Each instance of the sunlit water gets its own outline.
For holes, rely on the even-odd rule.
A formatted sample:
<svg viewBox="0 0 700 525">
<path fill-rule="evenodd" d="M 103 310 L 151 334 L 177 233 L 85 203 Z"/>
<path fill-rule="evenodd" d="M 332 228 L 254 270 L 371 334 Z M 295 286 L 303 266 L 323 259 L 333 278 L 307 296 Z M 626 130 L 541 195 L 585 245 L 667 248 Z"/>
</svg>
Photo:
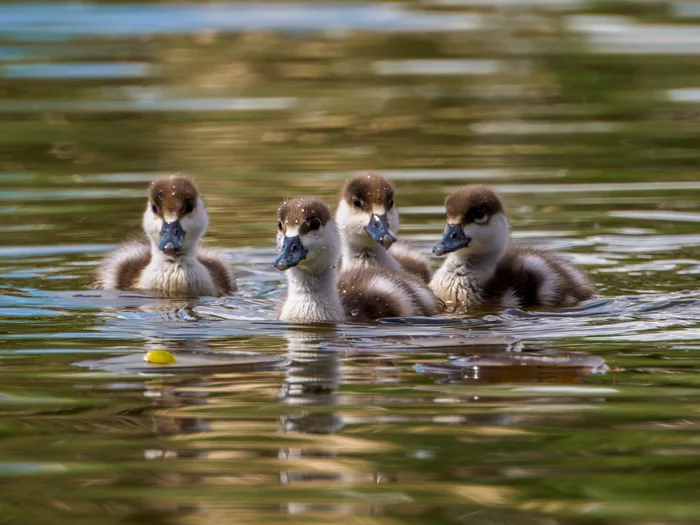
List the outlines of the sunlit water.
<svg viewBox="0 0 700 525">
<path fill-rule="evenodd" d="M 700 353 L 700 179 L 698 175 L 700 2 L 477 1 L 441 0 L 399 3 L 21 3 L 0 5 L 0 320 L 0 523 L 375 523 L 579 524 L 584 523 L 698 523 Z M 273 267 L 276 205 L 283 197 L 313 193 L 333 205 L 344 179 L 364 170 L 375 170 L 394 180 L 402 220 L 401 237 L 427 253 L 442 233 L 444 195 L 465 183 L 489 183 L 504 197 L 517 242 L 559 250 L 590 271 L 601 296 L 576 307 L 558 310 L 490 310 L 462 318 L 388 320 L 369 326 L 293 327 L 275 320 L 275 308 L 284 292 L 283 275 Z M 195 176 L 212 215 L 208 243 L 225 249 L 238 274 L 239 293 L 230 298 L 177 301 L 89 290 L 90 273 L 106 251 L 138 233 L 147 182 L 168 171 Z M 208 365 L 165 375 L 122 366 L 157 348 Z M 519 366 L 532 356 L 542 356 L 538 366 Z"/>
</svg>

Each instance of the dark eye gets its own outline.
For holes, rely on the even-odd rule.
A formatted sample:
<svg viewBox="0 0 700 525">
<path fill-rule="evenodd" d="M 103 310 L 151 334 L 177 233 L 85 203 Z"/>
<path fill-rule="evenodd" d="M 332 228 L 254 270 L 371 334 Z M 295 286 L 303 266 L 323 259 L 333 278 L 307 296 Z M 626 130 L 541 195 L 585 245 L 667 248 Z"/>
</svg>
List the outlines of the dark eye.
<svg viewBox="0 0 700 525">
<path fill-rule="evenodd" d="M 476 207 L 471 210 L 471 215 L 474 222 L 481 224 L 485 223 L 488 218 L 486 211 L 480 207 Z"/>
<path fill-rule="evenodd" d="M 281 219 L 279 222 L 278 220 L 277 226 L 279 231 L 282 231 L 283 229 L 283 225 Z"/>
<path fill-rule="evenodd" d="M 155 214 L 157 215 L 158 213 L 158 208 L 156 204 L 152 203 L 151 206 L 151 211 Z"/>
<path fill-rule="evenodd" d="M 194 203 L 190 201 L 188 201 L 187 203 L 186 201 L 184 213 L 187 214 L 191 213 L 194 209 Z"/>
<path fill-rule="evenodd" d="M 362 208 L 362 203 L 360 199 L 355 198 L 354 200 L 353 198 L 353 205 L 354 207 L 359 209 Z"/>
<path fill-rule="evenodd" d="M 394 206 L 394 201 L 395 200 L 391 199 L 388 204 L 389 209 L 393 208 Z"/>
<path fill-rule="evenodd" d="M 321 223 L 320 219 L 316 218 L 315 218 L 310 221 L 309 226 L 310 230 L 317 230 L 321 227 Z"/>
</svg>

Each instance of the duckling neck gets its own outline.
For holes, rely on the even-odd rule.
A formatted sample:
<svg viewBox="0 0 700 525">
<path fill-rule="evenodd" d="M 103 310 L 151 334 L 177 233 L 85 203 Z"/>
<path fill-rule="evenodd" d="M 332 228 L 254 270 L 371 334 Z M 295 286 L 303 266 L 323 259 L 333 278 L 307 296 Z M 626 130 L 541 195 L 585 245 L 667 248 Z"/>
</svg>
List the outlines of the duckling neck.
<svg viewBox="0 0 700 525">
<path fill-rule="evenodd" d="M 345 319 L 344 311 L 341 304 L 337 288 L 338 278 L 336 269 L 331 267 L 325 268 L 320 271 L 314 272 L 304 270 L 294 267 L 286 271 L 288 284 L 288 295 L 280 314 L 280 320 L 308 323 L 333 322 L 339 322 Z"/>
<path fill-rule="evenodd" d="M 445 303 L 446 311 L 453 311 L 464 310 L 479 306 L 485 302 L 485 286 L 494 274 L 502 255 L 501 253 L 480 255 L 473 255 L 465 257 L 457 253 L 452 253 L 447 258 L 445 262 L 434 275 L 430 283 L 431 290 Z"/>
<path fill-rule="evenodd" d="M 153 289 L 176 295 L 180 294 L 217 295 L 216 290 L 208 270 L 198 259 L 195 250 L 190 250 L 174 256 L 165 255 L 155 244 L 151 246 L 151 260 L 142 273 L 139 287 L 147 289 Z"/>
<path fill-rule="evenodd" d="M 349 270 L 353 268 L 370 267 L 375 267 L 377 266 L 397 270 L 401 268 L 397 260 L 382 246 L 376 242 L 371 246 L 364 245 L 360 246 L 356 246 L 349 242 L 343 242 L 342 249 L 342 258 L 343 270 Z"/>
</svg>

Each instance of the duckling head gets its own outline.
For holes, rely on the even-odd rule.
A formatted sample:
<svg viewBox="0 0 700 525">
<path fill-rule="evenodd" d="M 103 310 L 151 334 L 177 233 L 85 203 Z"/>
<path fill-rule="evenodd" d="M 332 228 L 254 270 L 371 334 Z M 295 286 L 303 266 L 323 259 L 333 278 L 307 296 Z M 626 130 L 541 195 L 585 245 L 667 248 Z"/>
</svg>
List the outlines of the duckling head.
<svg viewBox="0 0 700 525">
<path fill-rule="evenodd" d="M 208 228 L 208 216 L 206 208 L 194 184 L 190 179 L 179 176 L 169 176 L 158 179 L 151 184 L 148 193 L 148 202 L 143 218 L 143 228 L 152 245 L 157 248 L 168 258 L 173 259 L 180 256 L 194 253 L 197 244 Z"/>
<path fill-rule="evenodd" d="M 465 258 L 474 256 L 499 258 L 504 252 L 508 244 L 510 227 L 501 202 L 497 195 L 491 189 L 481 186 L 466 186 L 456 191 L 447 197 L 445 203 L 447 215 L 447 222 L 442 240 L 433 249 L 433 254 L 440 256 L 453 252 Z"/>
<path fill-rule="evenodd" d="M 312 272 L 336 267 L 339 253 L 339 235 L 337 227 L 332 218 L 329 208 L 319 199 L 311 197 L 296 197 L 282 202 L 278 210 L 277 237 L 277 246 L 280 253 L 273 263 L 277 269 L 283 271 L 296 266 L 300 270 Z"/>
<path fill-rule="evenodd" d="M 347 181 L 343 189 L 336 214 L 336 219 L 342 234 L 354 245 L 360 247 L 372 247 L 379 243 L 385 248 L 389 248 L 396 240 L 396 235 L 399 225 L 399 215 L 394 203 L 394 188 L 387 178 L 376 174 L 368 173 Z"/>
</svg>

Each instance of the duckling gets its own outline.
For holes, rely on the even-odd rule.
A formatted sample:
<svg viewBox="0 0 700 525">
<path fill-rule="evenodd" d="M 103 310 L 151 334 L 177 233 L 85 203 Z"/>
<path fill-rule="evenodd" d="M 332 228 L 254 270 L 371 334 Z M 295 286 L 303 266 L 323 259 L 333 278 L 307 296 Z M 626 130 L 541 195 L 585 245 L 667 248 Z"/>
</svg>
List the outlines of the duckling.
<svg viewBox="0 0 700 525">
<path fill-rule="evenodd" d="M 447 223 L 442 240 L 433 249 L 433 253 L 438 256 L 450 254 L 431 279 L 430 286 L 450 311 L 466 310 L 485 305 L 500 305 L 506 307 L 551 306 L 568 306 L 592 297 L 595 293 L 595 288 L 585 273 L 563 258 L 551 252 L 509 245 L 510 226 L 500 199 L 491 189 L 480 186 L 466 186 L 449 195 L 446 200 Z"/>
<path fill-rule="evenodd" d="M 336 214 L 336 221 L 340 228 L 342 243 L 342 264 L 344 268 L 365 267 L 382 267 L 396 270 L 403 269 L 428 283 L 431 277 L 430 263 L 427 258 L 417 253 L 406 244 L 396 242 L 396 236 L 399 226 L 399 216 L 394 201 L 394 188 L 388 179 L 376 174 L 368 173 L 349 180 L 344 186 Z"/>
<path fill-rule="evenodd" d="M 199 246 L 199 242 L 206 231 L 209 219 L 205 205 L 192 181 L 182 176 L 168 176 L 156 180 L 149 186 L 147 203 L 143 218 L 142 225 L 146 238 L 125 243 L 107 256 L 97 269 L 93 281 L 94 288 L 123 290 L 134 289 L 149 289 L 168 296 L 221 296 L 237 290 L 234 277 L 221 252 Z"/>
<path fill-rule="evenodd" d="M 355 267 L 338 272 L 338 262 L 341 248 L 340 233 L 328 207 L 319 199 L 311 197 L 300 197 L 282 202 L 278 212 L 277 245 L 280 253 L 274 262 L 276 268 L 287 273 L 288 293 L 278 317 L 286 322 L 313 323 L 351 321 L 367 321 L 379 318 L 436 314 L 439 309 L 438 301 L 427 286 L 417 279 L 382 268 L 367 268 Z"/>
</svg>

